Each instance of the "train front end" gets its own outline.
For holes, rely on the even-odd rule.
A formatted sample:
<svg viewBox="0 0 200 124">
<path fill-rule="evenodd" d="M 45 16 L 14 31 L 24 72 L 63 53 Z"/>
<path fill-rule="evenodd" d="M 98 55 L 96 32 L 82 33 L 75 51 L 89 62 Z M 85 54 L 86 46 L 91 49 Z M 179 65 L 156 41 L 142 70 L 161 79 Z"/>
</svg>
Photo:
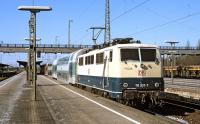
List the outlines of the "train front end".
<svg viewBox="0 0 200 124">
<path fill-rule="evenodd" d="M 147 96 L 148 98 L 149 99 L 157 99 L 159 94 L 159 92 L 164 91 L 164 84 L 162 72 L 162 68 L 160 54 L 159 50 L 156 46 L 152 45 L 137 44 L 137 45 L 122 46 L 119 48 L 120 56 L 120 77 L 121 77 L 120 81 L 123 99 L 133 99 L 138 98 L 142 99 L 143 102 L 147 100 Z"/>
</svg>

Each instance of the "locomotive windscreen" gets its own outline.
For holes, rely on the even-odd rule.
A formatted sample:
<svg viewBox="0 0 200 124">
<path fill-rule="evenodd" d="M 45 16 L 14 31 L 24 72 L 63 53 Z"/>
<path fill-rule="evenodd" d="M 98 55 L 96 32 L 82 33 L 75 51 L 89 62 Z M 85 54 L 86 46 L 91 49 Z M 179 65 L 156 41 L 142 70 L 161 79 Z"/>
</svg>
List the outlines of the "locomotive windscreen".
<svg viewBox="0 0 200 124">
<path fill-rule="evenodd" d="M 156 57 L 156 49 L 141 49 L 143 48 L 140 49 L 141 55 L 141 60 L 144 61 L 155 61 Z"/>
<path fill-rule="evenodd" d="M 135 60 L 139 61 L 139 58 L 138 49 L 121 49 L 121 61 L 131 60 Z"/>
</svg>

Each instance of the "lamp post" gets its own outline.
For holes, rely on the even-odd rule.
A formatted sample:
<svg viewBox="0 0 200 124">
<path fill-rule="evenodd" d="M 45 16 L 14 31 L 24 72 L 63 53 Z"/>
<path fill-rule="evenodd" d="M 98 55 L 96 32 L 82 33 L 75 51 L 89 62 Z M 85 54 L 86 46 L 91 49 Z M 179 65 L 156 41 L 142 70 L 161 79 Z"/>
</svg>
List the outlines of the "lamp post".
<svg viewBox="0 0 200 124">
<path fill-rule="evenodd" d="M 34 65 L 30 63 L 34 61 L 32 60 L 33 58 L 32 59 L 33 54 L 32 56 L 33 52 L 31 50 L 33 49 L 30 48 L 31 44 L 29 47 L 27 53 L 28 51 L 28 60 L 27 67 L 28 65 L 27 70 L 27 79 L 31 85 L 33 85 L 33 81 L 32 80 L 33 76 L 33 72 L 31 71 L 32 69 L 32 65 Z M 24 40 L 31 42 L 29 43 L 32 44 L 33 39 L 28 38 L 24 38 Z M 37 38 L 36 41 L 41 41 L 41 38 Z"/>
<path fill-rule="evenodd" d="M 70 19 L 69 18 L 68 25 L 68 47 L 70 47 L 71 43 L 71 23 L 74 21 Z"/>
<path fill-rule="evenodd" d="M 175 48 L 175 44 L 180 42 L 172 41 L 167 41 L 164 43 L 169 43 L 171 47 L 171 51 L 169 51 L 171 54 L 171 82 L 173 85 L 173 53 L 174 53 L 173 49 Z"/>
<path fill-rule="evenodd" d="M 30 41 L 31 39 L 30 46 L 30 52 L 32 53 L 32 57 L 31 55 L 33 62 L 32 60 L 33 64 L 33 69 L 31 70 L 33 73 L 33 77 L 32 75 L 34 87 L 34 99 L 36 102 L 36 75 L 37 77 L 36 72 L 36 13 L 40 12 L 41 11 L 48 11 L 52 10 L 52 8 L 48 6 L 20 6 L 19 5 L 18 10 L 27 11 L 31 12 L 31 17 L 29 21 L 30 33 Z"/>
</svg>

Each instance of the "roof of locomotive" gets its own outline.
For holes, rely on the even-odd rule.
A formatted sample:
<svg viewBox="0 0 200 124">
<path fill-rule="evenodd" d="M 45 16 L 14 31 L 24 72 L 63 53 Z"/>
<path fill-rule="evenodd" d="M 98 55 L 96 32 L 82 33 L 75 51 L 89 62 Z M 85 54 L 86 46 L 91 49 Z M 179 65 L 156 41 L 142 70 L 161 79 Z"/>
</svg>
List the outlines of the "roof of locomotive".
<svg viewBox="0 0 200 124">
<path fill-rule="evenodd" d="M 133 43 L 130 43 L 126 44 L 118 44 L 111 46 L 98 49 L 91 49 L 87 51 L 89 52 L 84 53 L 88 55 L 90 54 L 94 54 L 92 53 L 102 51 L 118 48 L 160 48 L 158 46 L 149 44 L 143 44 Z M 83 54 L 79 56 L 85 55 Z"/>
<path fill-rule="evenodd" d="M 149 44 L 140 44 L 134 43 L 131 43 L 127 44 L 118 44 L 110 47 L 119 47 L 117 48 L 126 47 L 130 47 L 139 48 L 143 47 L 148 48 L 158 48 L 158 46 Z"/>
</svg>

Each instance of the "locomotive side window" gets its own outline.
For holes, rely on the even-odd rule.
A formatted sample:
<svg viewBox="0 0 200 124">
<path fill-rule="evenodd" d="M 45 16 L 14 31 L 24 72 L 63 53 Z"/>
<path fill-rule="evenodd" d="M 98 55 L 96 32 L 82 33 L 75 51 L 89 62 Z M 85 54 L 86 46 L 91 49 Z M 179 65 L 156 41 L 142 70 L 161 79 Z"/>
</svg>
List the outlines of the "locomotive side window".
<svg viewBox="0 0 200 124">
<path fill-rule="evenodd" d="M 94 64 L 94 55 L 90 55 L 90 56 L 85 56 L 85 65 L 90 65 L 90 64 Z M 82 57 L 81 58 L 79 58 L 79 62 Z M 81 60 L 82 62 L 83 60 Z M 79 63 L 80 63 L 80 62 Z"/>
<path fill-rule="evenodd" d="M 114 52 L 110 51 L 110 62 L 112 62 L 112 59 L 113 53 Z"/>
<path fill-rule="evenodd" d="M 79 58 L 79 65 L 82 66 L 83 64 L 83 57 Z"/>
<path fill-rule="evenodd" d="M 89 64 L 87 63 L 88 61 L 88 57 L 85 57 L 85 65 Z"/>
<path fill-rule="evenodd" d="M 103 58 L 104 54 L 103 53 L 99 53 L 97 54 L 96 55 L 96 64 L 103 64 Z"/>
<path fill-rule="evenodd" d="M 91 58 L 91 64 L 94 64 L 94 55 L 92 55 Z"/>
<path fill-rule="evenodd" d="M 140 49 L 141 53 L 141 60 L 144 61 L 155 61 L 156 57 L 156 49 Z"/>
<path fill-rule="evenodd" d="M 99 63 L 99 54 L 96 54 L 96 64 Z"/>
<path fill-rule="evenodd" d="M 138 49 L 121 49 L 121 61 L 131 60 L 135 60 L 139 61 L 139 58 Z"/>
<path fill-rule="evenodd" d="M 91 56 L 87 56 L 88 58 L 88 64 L 91 64 Z"/>
<path fill-rule="evenodd" d="M 87 65 L 91 64 L 90 63 L 90 57 L 89 56 L 85 57 L 87 58 Z"/>
</svg>

